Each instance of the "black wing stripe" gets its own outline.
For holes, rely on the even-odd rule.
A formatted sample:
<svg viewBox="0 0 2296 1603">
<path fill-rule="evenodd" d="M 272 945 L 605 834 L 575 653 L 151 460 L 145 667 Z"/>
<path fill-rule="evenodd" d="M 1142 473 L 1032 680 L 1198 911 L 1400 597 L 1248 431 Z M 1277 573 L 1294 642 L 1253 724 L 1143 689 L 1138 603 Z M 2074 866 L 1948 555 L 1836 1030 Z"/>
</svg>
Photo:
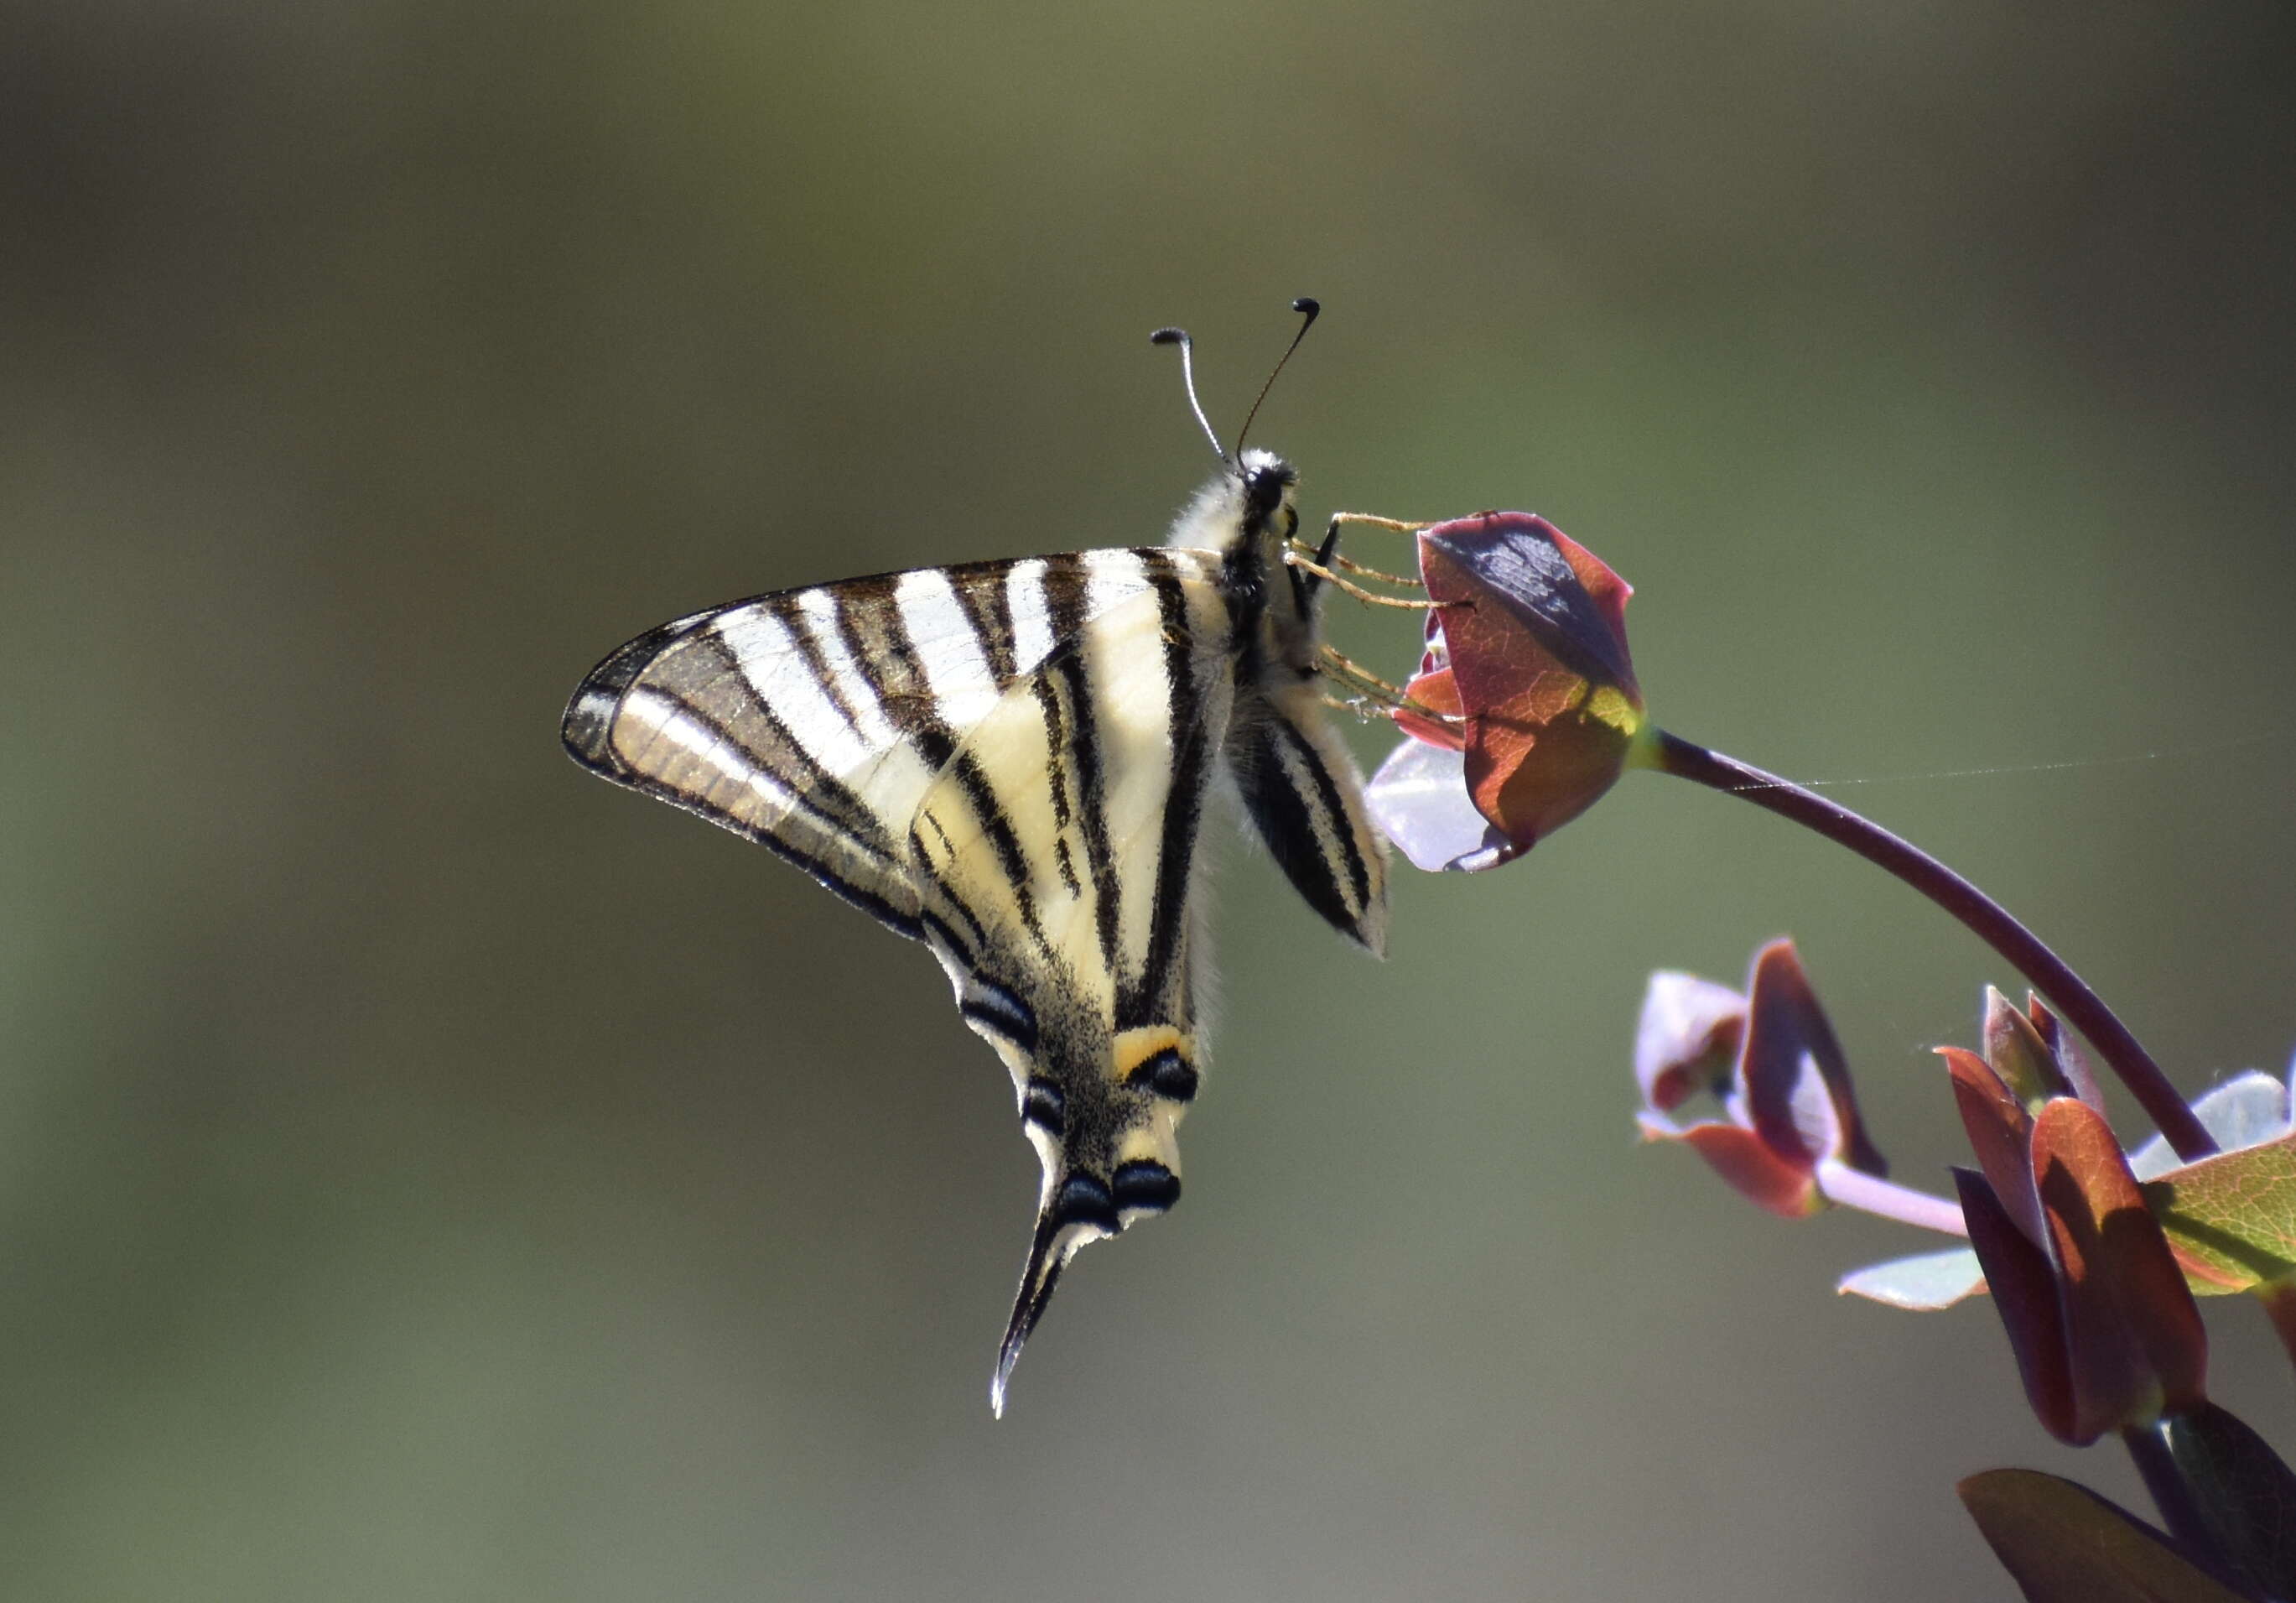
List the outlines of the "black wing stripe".
<svg viewBox="0 0 2296 1603">
<path fill-rule="evenodd" d="M 969 974 L 979 972 L 981 964 L 980 930 L 965 909 L 956 906 L 954 910 L 971 925 L 971 933 L 959 931 L 935 911 L 929 909 L 919 914 L 916 920 L 920 938 L 944 947 Z"/>
<path fill-rule="evenodd" d="M 1377 930 L 1365 928 L 1367 918 L 1375 925 L 1381 892 L 1373 862 L 1365 857 L 1338 776 L 1321 751 L 1286 716 L 1272 710 L 1231 737 L 1230 760 L 1245 808 L 1264 843 L 1302 897 L 1339 930 L 1377 948 Z"/>
<path fill-rule="evenodd" d="M 889 606 L 867 617 L 859 633 L 874 647 L 860 657 L 877 665 L 881 673 L 880 690 L 889 709 L 899 709 L 899 721 L 930 769 L 937 773 L 946 767 L 958 743 L 940 713 L 939 699 L 926 677 L 916 645 L 898 606 Z M 848 619 L 857 615 L 849 609 Z"/>
<path fill-rule="evenodd" d="M 1111 974 L 1117 973 L 1119 936 L 1119 888 L 1109 839 L 1103 774 L 1086 651 L 1073 649 L 1057 655 L 1054 667 L 1070 717 L 1069 750 L 1076 769 L 1078 809 L 1087 867 L 1093 882 L 1096 930 L 1103 968 Z"/>
<path fill-rule="evenodd" d="M 1056 643 L 1071 638 L 1082 628 L 1087 614 L 1088 571 L 1080 553 L 1046 558 L 1041 581 L 1044 601 L 1050 624 L 1050 637 Z"/>
<path fill-rule="evenodd" d="M 1038 678 L 1039 701 L 1046 719 L 1048 748 L 1054 754 L 1054 808 L 1064 827 L 1055 847 L 1056 866 L 1071 894 L 1083 895 L 1066 828 L 1071 818 L 1082 825 L 1088 872 L 1094 875 L 1097 901 L 1096 922 L 1104 965 L 1112 969 L 1117 942 L 1117 909 L 1109 890 L 1112 881 L 1094 865 L 1104 863 L 1108 848 L 1097 778 L 1088 786 L 1084 774 L 1088 761 L 1096 777 L 1099 768 L 1096 728 L 1090 704 L 1088 678 L 1081 664 L 1067 664 Z M 1035 588 L 1047 639 L 1072 642 L 1086 616 L 1088 575 L 1083 558 L 1075 553 L 1041 559 Z"/>
<path fill-rule="evenodd" d="M 944 768 L 956 744 L 938 711 L 938 703 L 906 631 L 895 597 L 896 574 L 859 582 L 841 592 L 848 604 L 838 609 L 838 638 L 853 662 L 865 666 L 868 685 L 878 698 L 880 715 L 892 727 L 903 731 L 931 772 Z"/>
<path fill-rule="evenodd" d="M 874 855 L 890 860 L 895 835 L 880 812 L 829 769 L 791 729 L 779 709 L 744 674 L 737 654 L 723 636 L 714 631 L 697 637 L 686 648 L 707 670 L 693 676 L 693 683 L 664 686 L 663 695 L 675 695 L 688 713 L 723 731 L 726 738 L 813 811 Z M 767 748 L 734 732 L 734 717 L 752 719 L 772 740 Z M 735 705 L 717 706 L 728 699 L 712 686 L 738 684 L 749 691 Z"/>
<path fill-rule="evenodd" d="M 1345 870 L 1350 892 L 1349 905 L 1357 914 L 1368 907 L 1373 894 L 1370 869 L 1359 849 L 1337 779 L 1319 752 L 1287 719 L 1277 723 L 1280 737 L 1299 763 L 1312 778 L 1319 808 L 1317 838 L 1329 841 Z"/>
<path fill-rule="evenodd" d="M 1027 856 L 1013 827 L 975 757 L 969 752 L 957 752 L 947 769 L 962 788 L 978 823 L 989 842 L 1012 890 L 1018 912 L 1033 940 L 1041 947 L 1045 942 L 1032 890 L 1032 876 Z"/>
<path fill-rule="evenodd" d="M 962 958 L 968 972 L 980 972 L 982 952 L 992 949 L 988 932 L 974 912 L 944 887 L 935 898 L 936 908 L 945 908 L 965 924 L 968 934 L 961 936 L 943 920 L 934 917 L 931 921 L 934 926 L 947 933 L 949 948 Z M 924 810 L 912 828 L 912 840 L 918 839 L 917 830 L 929 828 L 939 843 L 941 859 L 946 862 L 956 856 L 956 847 L 938 818 Z"/>
<path fill-rule="evenodd" d="M 834 621 L 844 604 L 832 592 L 791 591 L 777 596 L 770 604 L 794 642 L 808 672 L 857 737 L 861 737 L 862 718 L 853 695 L 856 689 L 867 694 L 871 689 L 865 667 L 856 662 L 850 675 L 832 659 L 821 637 L 821 627 L 810 614 L 806 597 L 818 593 L 832 619 L 830 632 L 834 635 Z"/>
<path fill-rule="evenodd" d="M 838 675 L 840 686 L 847 690 L 843 703 L 854 712 L 857 727 L 865 727 L 865 720 L 896 729 L 901 725 L 889 703 L 878 659 L 864 647 L 856 616 L 874 615 L 890 605 L 894 576 L 886 575 L 825 589 L 827 619 L 807 621 L 835 640 L 841 660 L 853 667 L 851 675 Z M 863 695 L 871 699 L 865 715 L 857 698 Z M 828 650 L 827 639 L 817 640 L 824 654 Z"/>
<path fill-rule="evenodd" d="M 1176 744 L 1164 813 L 1147 948 L 1136 982 L 1120 988 L 1117 1020 L 1119 1030 L 1171 1017 L 1176 963 L 1187 935 L 1187 902 L 1206 777 L 1206 734 L 1199 716 L 1202 690 L 1197 680 L 1185 589 L 1166 563 L 1151 564 L 1151 582 L 1159 598 L 1164 646 L 1167 690 L 1166 726 Z"/>
<path fill-rule="evenodd" d="M 1046 779 L 1055 828 L 1054 849 L 1056 869 L 1070 896 L 1081 897 L 1082 892 L 1067 837 L 1075 816 L 1070 797 L 1069 753 L 1065 736 L 1068 721 L 1058 685 L 1051 675 L 1037 675 L 1032 681 L 1032 692 L 1039 706 L 1045 729 L 1047 753 Z"/>
<path fill-rule="evenodd" d="M 1013 679 L 1020 669 L 1014 655 L 1014 631 L 1006 584 L 968 586 L 957 591 L 959 604 L 964 608 L 996 682 L 1001 686 Z"/>
</svg>

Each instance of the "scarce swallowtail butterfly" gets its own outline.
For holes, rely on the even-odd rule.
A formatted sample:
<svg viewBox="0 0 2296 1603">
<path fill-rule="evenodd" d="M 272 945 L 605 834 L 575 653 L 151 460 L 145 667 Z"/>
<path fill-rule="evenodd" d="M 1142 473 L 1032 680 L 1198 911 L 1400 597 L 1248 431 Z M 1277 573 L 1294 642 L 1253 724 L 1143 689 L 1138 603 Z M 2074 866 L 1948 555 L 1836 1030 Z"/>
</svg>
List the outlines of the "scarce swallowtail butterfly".
<svg viewBox="0 0 2296 1603">
<path fill-rule="evenodd" d="M 1318 621 L 1320 564 L 1286 562 L 1299 523 L 1294 469 L 1266 450 L 1226 450 L 1205 423 L 1224 467 L 1179 514 L 1166 547 L 1096 550 L 914 570 L 778 592 L 707 610 L 655 628 L 610 654 L 578 686 L 562 719 L 563 744 L 583 767 L 765 844 L 898 933 L 925 943 L 949 975 L 961 1015 L 1004 1062 L 1044 1172 L 1036 1224 L 991 1387 L 999 1415 L 1012 1369 L 1069 1261 L 1081 1247 L 1171 1207 L 1181 1191 L 1175 1129 L 1197 1092 L 1206 1056 L 1196 1014 L 1200 851 L 1210 797 L 1231 789 L 1292 884 L 1327 922 L 1375 954 L 1384 946 L 1384 849 L 1368 820 L 1357 768 L 1324 718 Z M 1179 344 L 1198 421 L 1185 334 L 1164 329 L 1156 339 Z M 1318 308 L 1302 300 L 1302 336 Z"/>
</svg>

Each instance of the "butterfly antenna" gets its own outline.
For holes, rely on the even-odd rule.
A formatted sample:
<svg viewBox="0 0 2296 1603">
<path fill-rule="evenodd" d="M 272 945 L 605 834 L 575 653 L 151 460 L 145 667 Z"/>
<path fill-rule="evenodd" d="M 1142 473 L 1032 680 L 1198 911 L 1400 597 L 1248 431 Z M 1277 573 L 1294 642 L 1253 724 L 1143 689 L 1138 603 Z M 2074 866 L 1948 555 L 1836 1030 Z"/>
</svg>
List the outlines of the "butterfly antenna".
<svg viewBox="0 0 2296 1603">
<path fill-rule="evenodd" d="M 1302 297 L 1292 301 L 1292 309 L 1302 316 L 1304 321 L 1291 343 L 1268 376 L 1239 432 L 1236 451 L 1239 459 L 1242 455 L 1244 440 L 1261 404 L 1290 358 L 1320 313 L 1320 303 L 1313 298 Z"/>
<path fill-rule="evenodd" d="M 1177 344 L 1180 349 L 1186 392 L 1196 419 L 1224 464 L 1233 468 L 1234 461 L 1210 423 L 1199 399 L 1193 377 L 1192 339 L 1185 330 L 1177 327 L 1165 327 L 1153 332 L 1151 336 L 1152 344 Z"/>
</svg>

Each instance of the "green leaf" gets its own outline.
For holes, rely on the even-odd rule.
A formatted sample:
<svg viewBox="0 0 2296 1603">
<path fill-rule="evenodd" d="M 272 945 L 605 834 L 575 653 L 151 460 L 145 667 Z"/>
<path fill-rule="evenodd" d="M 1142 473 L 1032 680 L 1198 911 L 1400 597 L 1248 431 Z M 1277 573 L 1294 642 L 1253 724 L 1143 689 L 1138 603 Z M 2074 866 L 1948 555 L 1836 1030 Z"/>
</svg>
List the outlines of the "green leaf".
<svg viewBox="0 0 2296 1603">
<path fill-rule="evenodd" d="M 2283 1081 L 2251 1069 L 2210 1089 L 2192 1104 L 2194 1114 L 2223 1150 L 2233 1151 L 2263 1144 L 2291 1133 L 2289 1086 Z M 2140 1180 L 2152 1180 L 2183 1166 L 2184 1163 L 2163 1137 L 2156 1135 L 2129 1155 L 2132 1171 Z"/>
<path fill-rule="evenodd" d="M 1845 1276 L 1837 1285 L 1838 1293 L 1861 1296 L 1890 1306 L 1910 1311 L 1933 1311 L 1946 1308 L 1985 1289 L 1983 1273 L 1972 1249 L 1956 1248 L 1875 1263 Z"/>
<path fill-rule="evenodd" d="M 1984 1537 L 2030 1603 L 2250 1603 L 2186 1558 L 2167 1537 L 2102 1497 L 2070 1481 L 2026 1469 L 1997 1469 L 1970 1476 L 1956 1488 Z"/>
<path fill-rule="evenodd" d="M 2256 1289 L 2260 1284 L 2296 1278 L 2296 1133 L 2267 1143 L 2205 1158 L 2143 1186 L 2148 1204 L 2200 1292 L 2212 1295 Z"/>
</svg>

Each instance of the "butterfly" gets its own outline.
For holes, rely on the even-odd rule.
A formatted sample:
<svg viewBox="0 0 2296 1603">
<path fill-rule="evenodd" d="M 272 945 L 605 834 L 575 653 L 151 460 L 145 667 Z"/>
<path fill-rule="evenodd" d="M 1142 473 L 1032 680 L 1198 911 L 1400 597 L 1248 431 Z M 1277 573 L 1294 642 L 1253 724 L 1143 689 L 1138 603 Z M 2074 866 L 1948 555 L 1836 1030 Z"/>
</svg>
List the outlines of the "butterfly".
<svg viewBox="0 0 2296 1603">
<path fill-rule="evenodd" d="M 1044 1172 L 1035 1226 L 991 1386 L 999 1416 L 1013 1366 L 1074 1254 L 1174 1204 L 1181 1191 L 1175 1129 L 1196 1096 L 1207 1058 L 1198 1013 L 1202 836 L 1216 795 L 1230 791 L 1293 886 L 1328 923 L 1374 954 L 1385 944 L 1385 847 L 1371 826 L 1357 770 L 1324 715 L 1317 564 L 1286 562 L 1299 527 L 1296 471 L 1266 450 L 1223 448 L 1195 399 L 1187 336 L 1163 329 L 1154 338 L 1180 345 L 1191 405 L 1223 464 L 1174 522 L 1168 544 L 925 568 L 777 592 L 706 610 L 651 629 L 606 657 L 574 692 L 561 733 L 583 767 L 764 844 L 940 961 L 964 1019 L 1004 1062 Z M 1318 308 L 1304 300 L 1294 350 Z"/>
</svg>

